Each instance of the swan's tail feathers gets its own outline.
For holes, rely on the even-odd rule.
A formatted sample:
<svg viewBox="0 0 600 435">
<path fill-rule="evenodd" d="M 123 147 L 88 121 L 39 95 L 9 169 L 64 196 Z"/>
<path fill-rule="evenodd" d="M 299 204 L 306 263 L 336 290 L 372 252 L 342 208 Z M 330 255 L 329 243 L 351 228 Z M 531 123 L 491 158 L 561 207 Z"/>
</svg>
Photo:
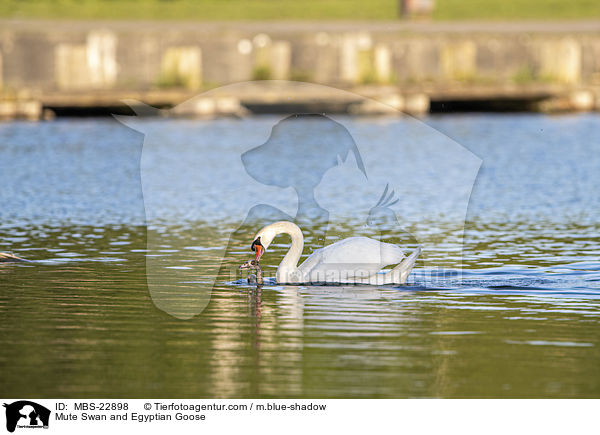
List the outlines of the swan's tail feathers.
<svg viewBox="0 0 600 435">
<path fill-rule="evenodd" d="M 389 274 L 391 279 L 391 283 L 398 284 L 404 284 L 413 268 L 421 252 L 421 247 L 417 247 L 414 251 L 399 264 L 390 271 Z"/>
</svg>

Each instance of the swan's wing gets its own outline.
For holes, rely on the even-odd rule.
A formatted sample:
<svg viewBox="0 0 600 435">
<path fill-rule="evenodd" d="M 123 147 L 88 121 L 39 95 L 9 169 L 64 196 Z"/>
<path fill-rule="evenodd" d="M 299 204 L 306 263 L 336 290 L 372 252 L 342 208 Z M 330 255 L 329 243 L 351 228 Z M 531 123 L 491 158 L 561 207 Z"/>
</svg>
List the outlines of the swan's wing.
<svg viewBox="0 0 600 435">
<path fill-rule="evenodd" d="M 306 280 L 314 283 L 323 282 L 347 282 L 350 280 L 362 280 L 377 275 L 381 268 L 374 264 L 336 264 L 332 263 L 326 264 L 322 263 L 315 266 L 304 278 Z"/>
<path fill-rule="evenodd" d="M 323 263 L 330 263 L 361 264 L 376 264 L 382 267 L 392 264 L 399 263 L 404 258 L 404 254 L 398 246 L 391 244 L 382 242 L 366 237 L 351 237 L 327 246 L 322 249 Z"/>
<path fill-rule="evenodd" d="M 323 248 L 314 251 L 298 268 L 299 272 L 303 274 L 307 274 L 313 269 L 320 263 L 322 262 L 323 254 Z"/>
<path fill-rule="evenodd" d="M 395 245 L 385 243 L 365 237 L 352 237 L 338 242 L 314 252 L 299 268 L 305 276 L 310 276 L 311 281 L 332 281 L 344 278 L 364 278 L 374 275 L 387 265 L 400 263 L 404 257 L 402 250 Z"/>
</svg>

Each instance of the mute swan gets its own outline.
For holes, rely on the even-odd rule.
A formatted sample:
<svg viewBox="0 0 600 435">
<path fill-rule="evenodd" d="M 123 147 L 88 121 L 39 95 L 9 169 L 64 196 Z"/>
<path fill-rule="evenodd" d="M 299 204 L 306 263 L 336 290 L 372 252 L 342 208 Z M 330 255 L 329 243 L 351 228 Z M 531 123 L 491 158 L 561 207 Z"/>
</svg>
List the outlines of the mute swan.
<svg viewBox="0 0 600 435">
<path fill-rule="evenodd" d="M 297 264 L 302 253 L 304 242 L 301 229 L 294 223 L 287 221 L 280 221 L 266 226 L 257 233 L 250 248 L 255 252 L 255 260 L 258 262 L 275 237 L 280 234 L 288 234 L 291 238 L 291 247 L 281 262 L 276 273 L 276 282 L 293 284 L 306 283 L 373 284 L 377 285 L 388 284 L 404 284 L 416 261 L 421 251 L 420 246 L 406 258 L 398 246 L 382 242 L 365 237 L 353 237 L 342 240 L 315 251 L 298 267 Z M 381 271 L 384 267 L 392 264 L 398 264 L 394 268 L 388 271 Z"/>
<path fill-rule="evenodd" d="M 262 269 L 258 261 L 256 260 L 250 260 L 240 266 L 239 265 L 239 269 L 252 269 L 256 271 L 256 274 L 248 274 L 248 283 L 261 285 L 263 284 Z"/>
</svg>

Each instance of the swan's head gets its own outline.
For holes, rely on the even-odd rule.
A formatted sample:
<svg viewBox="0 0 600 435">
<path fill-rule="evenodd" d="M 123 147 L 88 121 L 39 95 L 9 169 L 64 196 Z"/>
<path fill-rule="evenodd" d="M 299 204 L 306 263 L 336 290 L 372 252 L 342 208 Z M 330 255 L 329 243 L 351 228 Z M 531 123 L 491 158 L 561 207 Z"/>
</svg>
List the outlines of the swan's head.
<svg viewBox="0 0 600 435">
<path fill-rule="evenodd" d="M 300 243 L 303 243 L 302 233 L 299 227 L 294 223 L 287 221 L 279 221 L 263 227 L 255 236 L 252 243 L 251 248 L 255 253 L 255 258 L 258 263 L 261 257 L 270 245 L 275 237 L 279 234 L 286 233 L 292 236 L 292 241 L 295 237 L 300 239 Z"/>
<path fill-rule="evenodd" d="M 266 249 L 271 242 L 273 237 L 267 240 L 263 234 L 262 236 L 260 231 L 255 237 L 254 241 L 253 241 L 251 246 L 251 250 L 255 252 L 255 261 L 257 264 L 264 253 Z"/>
<path fill-rule="evenodd" d="M 284 222 L 276 222 L 276 223 L 268 225 L 261 229 L 255 236 L 252 243 L 251 248 L 255 253 L 255 260 L 258 262 L 275 237 L 281 232 Z"/>
</svg>

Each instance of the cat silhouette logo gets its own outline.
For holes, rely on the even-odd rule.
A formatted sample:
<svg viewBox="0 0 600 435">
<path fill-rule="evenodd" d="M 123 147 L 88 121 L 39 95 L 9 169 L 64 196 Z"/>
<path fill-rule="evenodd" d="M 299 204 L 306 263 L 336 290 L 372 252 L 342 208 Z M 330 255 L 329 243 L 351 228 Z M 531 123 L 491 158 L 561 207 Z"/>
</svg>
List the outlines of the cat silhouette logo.
<svg viewBox="0 0 600 435">
<path fill-rule="evenodd" d="M 48 428 L 50 415 L 51 411 L 45 407 L 34 402 L 25 400 L 21 400 L 12 403 L 3 405 L 6 409 L 6 427 L 9 432 L 14 432 L 16 428 Z"/>
</svg>

